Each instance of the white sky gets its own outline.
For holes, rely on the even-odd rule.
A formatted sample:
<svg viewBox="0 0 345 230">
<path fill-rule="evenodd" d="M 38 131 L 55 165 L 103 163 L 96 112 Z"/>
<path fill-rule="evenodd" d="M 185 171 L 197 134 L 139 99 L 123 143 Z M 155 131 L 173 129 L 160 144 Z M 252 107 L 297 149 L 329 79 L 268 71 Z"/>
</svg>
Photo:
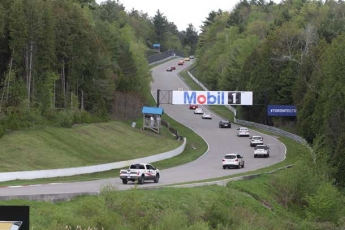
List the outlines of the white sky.
<svg viewBox="0 0 345 230">
<path fill-rule="evenodd" d="M 155 16 L 158 9 L 165 16 L 169 22 L 173 22 L 177 27 L 179 31 L 185 30 L 191 22 L 197 31 L 200 31 L 200 27 L 208 16 L 212 10 L 217 11 L 220 9 L 224 11 L 231 11 L 236 4 L 240 2 L 240 0 L 118 0 L 125 7 L 126 11 L 130 11 L 133 8 L 139 11 L 146 13 L 151 17 Z M 99 4 L 105 0 L 95 0 Z"/>
</svg>

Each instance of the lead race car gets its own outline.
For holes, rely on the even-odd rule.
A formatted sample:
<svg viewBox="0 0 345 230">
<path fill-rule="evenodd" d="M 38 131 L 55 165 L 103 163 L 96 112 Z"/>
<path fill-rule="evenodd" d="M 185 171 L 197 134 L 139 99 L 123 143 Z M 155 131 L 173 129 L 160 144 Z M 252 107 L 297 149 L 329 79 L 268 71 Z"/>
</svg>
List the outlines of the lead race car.
<svg viewBox="0 0 345 230">
<path fill-rule="evenodd" d="M 144 163 L 137 163 L 135 164 L 131 164 L 128 169 L 121 169 L 120 172 L 120 179 L 122 180 L 123 184 L 127 184 L 129 180 L 130 181 L 135 182 L 136 180 L 139 184 L 143 184 L 145 180 L 152 180 L 156 183 L 158 183 L 160 178 L 160 170 L 154 167 L 150 164 Z"/>
</svg>

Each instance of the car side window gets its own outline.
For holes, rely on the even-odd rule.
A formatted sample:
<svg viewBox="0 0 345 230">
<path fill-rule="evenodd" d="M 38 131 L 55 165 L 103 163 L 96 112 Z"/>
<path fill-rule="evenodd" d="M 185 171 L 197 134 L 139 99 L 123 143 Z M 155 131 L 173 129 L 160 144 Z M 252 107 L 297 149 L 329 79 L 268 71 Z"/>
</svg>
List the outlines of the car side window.
<svg viewBox="0 0 345 230">
<path fill-rule="evenodd" d="M 241 155 L 237 155 L 237 158 L 242 158 L 242 156 Z"/>
<path fill-rule="evenodd" d="M 150 165 L 146 165 L 146 168 L 149 170 L 153 169 L 152 168 L 152 166 Z"/>
<path fill-rule="evenodd" d="M 144 165 L 140 165 L 139 168 L 140 169 L 145 169 L 145 166 Z"/>
</svg>

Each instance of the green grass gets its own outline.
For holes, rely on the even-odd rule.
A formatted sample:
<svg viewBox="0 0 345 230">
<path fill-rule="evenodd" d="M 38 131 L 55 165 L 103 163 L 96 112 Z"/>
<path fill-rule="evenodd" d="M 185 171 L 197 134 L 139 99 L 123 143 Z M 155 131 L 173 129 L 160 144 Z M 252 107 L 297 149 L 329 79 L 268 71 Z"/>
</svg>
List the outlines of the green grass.
<svg viewBox="0 0 345 230">
<path fill-rule="evenodd" d="M 188 70 L 194 66 L 196 64 L 193 64 L 186 69 L 180 72 L 179 73 L 180 76 L 184 82 L 188 85 L 190 89 L 197 91 L 203 91 L 202 87 L 200 86 L 191 79 L 188 74 Z"/>
<path fill-rule="evenodd" d="M 4 172 L 64 168 L 86 166 L 114 162 L 138 158 L 157 154 L 171 150 L 182 144 L 170 138 L 165 138 L 159 135 L 132 128 L 128 125 L 123 123 L 115 122 L 80 125 L 70 128 L 45 127 L 37 129 L 32 129 L 17 131 L 7 135 L 0 139 L 0 171 Z"/>
<path fill-rule="evenodd" d="M 270 176 L 264 176 L 255 180 L 235 182 L 226 187 L 216 186 L 208 186 L 193 188 L 163 188 L 159 190 L 142 190 L 134 189 L 127 191 L 117 191 L 110 187 L 105 187 L 99 196 L 83 196 L 75 198 L 68 202 L 60 202 L 56 203 L 21 200 L 0 201 L 0 205 L 30 205 L 30 224 L 32 229 L 39 230 L 47 229 L 52 230 L 66 229 L 66 226 L 72 226 L 74 230 L 78 224 L 84 229 L 96 227 L 100 229 L 114 229 L 114 225 L 119 229 L 165 229 L 169 230 L 180 229 L 198 230 L 219 229 L 246 229 L 250 230 L 273 229 L 316 229 L 313 223 L 302 220 L 297 214 L 279 205 L 275 200 L 269 185 Z"/>
</svg>

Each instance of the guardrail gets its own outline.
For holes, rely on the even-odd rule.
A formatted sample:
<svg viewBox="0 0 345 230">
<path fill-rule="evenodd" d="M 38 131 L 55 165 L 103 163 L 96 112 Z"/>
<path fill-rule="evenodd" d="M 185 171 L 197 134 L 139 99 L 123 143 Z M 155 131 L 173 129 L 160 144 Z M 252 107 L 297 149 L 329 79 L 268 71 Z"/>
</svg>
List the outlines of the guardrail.
<svg viewBox="0 0 345 230">
<path fill-rule="evenodd" d="M 0 182 L 10 181 L 17 180 L 25 180 L 36 179 L 49 178 L 70 176 L 86 174 L 107 171 L 115 169 L 118 169 L 126 167 L 131 164 L 139 162 L 147 162 L 152 163 L 171 158 L 180 154 L 184 151 L 186 144 L 186 138 L 184 138 L 182 145 L 177 148 L 173 150 L 151 156 L 141 158 L 111 163 L 90 166 L 70 168 L 58 169 L 45 170 L 29 171 L 7 172 L 0 173 Z"/>
<path fill-rule="evenodd" d="M 185 55 L 182 51 L 176 50 L 170 50 L 157 54 L 152 55 L 146 58 L 149 64 L 156 64 L 161 62 L 165 59 L 174 57 L 175 56 L 179 56 L 184 57 Z"/>
</svg>

